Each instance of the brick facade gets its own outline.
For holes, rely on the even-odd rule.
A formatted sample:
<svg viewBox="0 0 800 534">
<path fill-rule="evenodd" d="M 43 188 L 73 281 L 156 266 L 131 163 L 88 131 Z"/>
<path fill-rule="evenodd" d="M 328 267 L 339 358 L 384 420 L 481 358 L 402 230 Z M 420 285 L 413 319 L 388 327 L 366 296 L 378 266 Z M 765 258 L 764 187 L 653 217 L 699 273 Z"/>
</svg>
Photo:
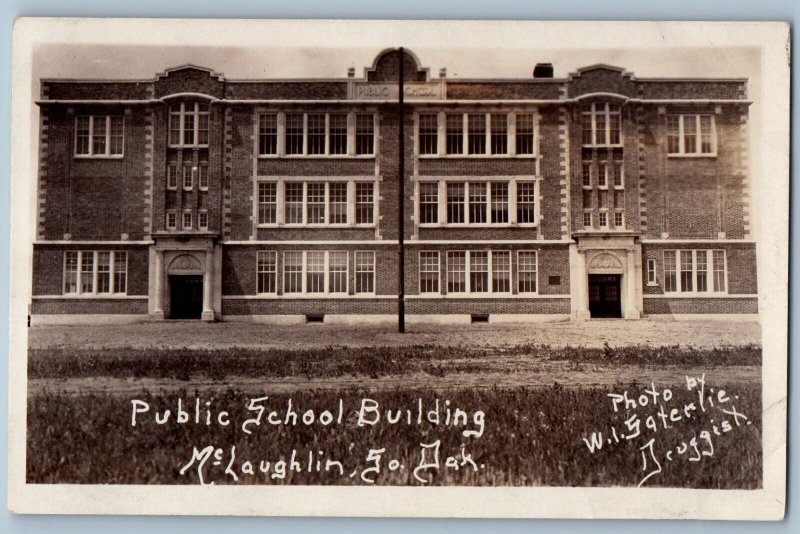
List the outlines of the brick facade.
<svg viewBox="0 0 800 534">
<path fill-rule="evenodd" d="M 157 318 L 177 316 L 176 300 L 202 279 L 203 319 L 292 315 L 389 315 L 396 313 L 400 276 L 398 269 L 398 228 L 402 228 L 405 245 L 404 276 L 408 315 L 496 315 L 590 317 L 599 275 L 617 284 L 619 315 L 757 313 L 755 243 L 750 241 L 746 79 L 715 80 L 641 79 L 616 67 L 595 64 L 563 78 L 456 80 L 432 77 L 410 51 L 402 56 L 406 98 L 403 118 L 397 103 L 400 54 L 392 49 L 379 54 L 363 76 L 329 80 L 229 80 L 219 73 L 191 65 L 168 70 L 149 80 L 41 80 L 37 240 L 34 245 L 32 315 L 135 314 Z M 724 292 L 669 293 L 664 288 L 664 250 L 723 250 L 727 282 Z M 346 292 L 285 294 L 285 260 L 297 252 L 347 252 Z M 123 294 L 107 294 L 102 283 L 106 267 L 97 251 L 126 251 L 127 286 Z M 333 211 L 332 182 L 346 183 L 347 215 L 338 223 L 313 224 L 308 218 Z M 421 293 L 420 252 L 439 253 L 438 291 Z M 357 252 L 374 252 L 373 292 L 356 293 Z M 274 254 L 275 291 L 258 293 L 257 253 Z M 96 263 L 79 264 L 77 289 L 65 282 L 67 251 L 93 252 Z M 373 220 L 355 221 L 357 184 L 371 184 Z M 290 222 L 289 189 L 301 192 L 302 223 Z M 122 116 L 122 148 L 109 148 L 116 134 L 102 128 Z M 337 119 L 347 149 L 333 154 L 333 120 Z M 447 265 L 452 253 L 470 251 L 468 266 Z M 448 293 L 448 280 L 463 276 L 466 292 Z M 520 291 L 533 268 L 536 291 Z M 481 291 L 507 275 L 509 283 L 496 291 Z M 462 218 L 485 218 L 485 222 L 453 223 L 461 208 Z M 359 143 L 371 143 L 372 153 L 359 154 Z M 318 195 L 320 211 L 312 211 L 312 189 Z M 536 267 L 520 267 L 520 253 Z M 405 175 L 398 181 L 399 160 L 404 160 Z M 524 199 L 535 199 L 533 211 L 528 211 Z M 77 129 L 91 117 L 91 130 Z M 305 264 L 302 277 L 317 269 Z M 405 211 L 397 212 L 401 194 Z M 401 125 L 405 150 L 400 153 Z"/>
</svg>

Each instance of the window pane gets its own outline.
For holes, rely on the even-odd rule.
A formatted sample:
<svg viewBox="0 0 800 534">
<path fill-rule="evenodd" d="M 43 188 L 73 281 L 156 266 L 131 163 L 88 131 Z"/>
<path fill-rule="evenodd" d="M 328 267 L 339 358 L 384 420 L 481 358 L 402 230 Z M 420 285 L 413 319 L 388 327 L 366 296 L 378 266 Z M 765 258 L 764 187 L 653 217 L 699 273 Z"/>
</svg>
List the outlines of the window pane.
<svg viewBox="0 0 800 534">
<path fill-rule="evenodd" d="M 691 292 L 693 289 L 693 262 L 692 251 L 688 250 L 684 250 L 679 253 L 680 260 L 681 292 Z"/>
<path fill-rule="evenodd" d="M 285 224 L 298 224 L 303 222 L 303 182 L 285 182 L 284 217 Z"/>
<path fill-rule="evenodd" d="M 537 261 L 536 252 L 532 251 L 520 251 L 518 254 L 518 264 L 517 268 L 518 276 L 518 291 L 521 293 L 535 293 L 537 290 Z"/>
<path fill-rule="evenodd" d="M 617 111 L 609 115 L 609 134 L 610 136 L 609 143 L 613 145 L 621 144 L 621 114 Z M 619 110 L 618 106 L 616 109 Z"/>
<path fill-rule="evenodd" d="M 589 229 L 593 227 L 592 215 L 592 211 L 585 211 L 583 215 L 583 222 L 584 228 L 589 228 Z"/>
<path fill-rule="evenodd" d="M 676 251 L 664 251 L 664 288 L 665 292 L 673 292 L 677 291 L 676 255 Z"/>
<path fill-rule="evenodd" d="M 470 223 L 486 223 L 488 210 L 487 205 L 487 184 L 480 182 L 471 182 L 469 185 L 469 207 Z"/>
<path fill-rule="evenodd" d="M 81 252 L 80 270 L 81 292 L 84 293 L 92 293 L 94 287 L 93 283 L 94 269 L 94 253 L 89 251 Z"/>
<path fill-rule="evenodd" d="M 468 114 L 468 154 L 486 154 L 486 119 L 484 114 Z"/>
<path fill-rule="evenodd" d="M 127 252 L 121 251 L 114 251 L 114 293 L 125 293 L 127 290 Z"/>
<path fill-rule="evenodd" d="M 510 263 L 510 252 L 503 251 L 499 252 L 492 252 L 492 292 L 510 292 L 511 288 Z"/>
<path fill-rule="evenodd" d="M 608 177 L 608 166 L 606 162 L 602 162 L 598 164 L 598 187 L 607 187 L 608 183 L 607 179 Z"/>
<path fill-rule="evenodd" d="M 374 118 L 373 114 L 356 114 L 356 155 L 370 155 L 374 153 Z"/>
<path fill-rule="evenodd" d="M 608 227 L 608 214 L 609 213 L 602 211 L 598 213 L 598 226 L 602 228 Z"/>
<path fill-rule="evenodd" d="M 78 292 L 78 277 L 79 255 L 77 251 L 65 251 L 64 277 L 64 288 L 63 290 L 65 294 L 72 294 Z"/>
<path fill-rule="evenodd" d="M 355 281 L 356 285 L 355 289 L 356 293 L 374 293 L 375 289 L 375 254 L 371 251 L 357 251 L 355 254 Z"/>
<path fill-rule="evenodd" d="M 272 155 L 277 154 L 278 128 L 277 114 L 264 114 L 259 116 L 259 154 Z"/>
<path fill-rule="evenodd" d="M 182 227 L 185 229 L 191 229 L 192 227 L 192 213 L 190 212 L 184 212 L 183 215 L 183 220 Z"/>
<path fill-rule="evenodd" d="M 507 115 L 503 114 L 490 114 L 491 136 L 491 154 L 505 154 L 508 152 L 507 139 Z"/>
<path fill-rule="evenodd" d="M 582 185 L 585 187 L 591 187 L 592 185 L 591 163 L 587 162 L 584 162 L 582 168 Z"/>
<path fill-rule="evenodd" d="M 179 145 L 181 142 L 180 131 L 181 133 L 180 124 L 181 120 L 180 105 L 170 106 L 169 125 L 169 145 Z"/>
<path fill-rule="evenodd" d="M 614 162 L 613 167 L 612 165 L 613 183 L 614 187 L 623 187 L 624 184 L 623 179 L 623 164 L 620 162 Z"/>
<path fill-rule="evenodd" d="M 606 116 L 601 105 L 597 106 L 597 112 L 595 115 L 595 144 L 599 145 L 603 145 L 607 144 L 606 129 Z"/>
<path fill-rule="evenodd" d="M 647 259 L 647 283 L 652 284 L 656 283 L 656 264 L 654 259 Z"/>
<path fill-rule="evenodd" d="M 111 292 L 111 255 L 110 251 L 99 251 L 97 254 L 97 293 L 107 293 Z"/>
<path fill-rule="evenodd" d="M 302 251 L 288 251 L 284 253 L 284 293 L 298 293 L 302 292 Z"/>
<path fill-rule="evenodd" d="M 92 153 L 96 155 L 101 155 L 106 154 L 106 139 L 107 131 L 106 116 L 96 116 L 92 118 L 92 125 L 93 131 L 92 136 Z"/>
<path fill-rule="evenodd" d="M 420 252 L 420 293 L 439 293 L 439 278 L 440 274 L 439 257 L 439 252 Z"/>
<path fill-rule="evenodd" d="M 167 188 L 172 189 L 176 189 L 178 182 L 178 167 L 174 164 L 170 164 L 167 168 Z"/>
<path fill-rule="evenodd" d="M 90 154 L 90 117 L 86 116 L 78 116 L 76 119 L 76 154 L 85 155 Z"/>
<path fill-rule="evenodd" d="M 701 140 L 701 152 L 706 154 L 714 152 L 713 133 L 712 121 L 713 117 L 709 115 L 700 116 Z"/>
<path fill-rule="evenodd" d="M 489 292 L 488 252 L 480 251 L 474 251 L 470 253 L 470 292 Z"/>
<path fill-rule="evenodd" d="M 290 155 L 303 154 L 304 150 L 303 139 L 303 114 L 298 114 L 294 113 L 285 115 L 285 152 Z"/>
<path fill-rule="evenodd" d="M 466 252 L 447 252 L 447 293 L 457 293 L 466 291 Z"/>
<path fill-rule="evenodd" d="M 446 154 L 463 154 L 464 150 L 463 143 L 463 114 L 446 114 Z"/>
<path fill-rule="evenodd" d="M 707 251 L 703 250 L 698 250 L 696 253 L 696 286 L 698 292 L 704 292 L 708 291 L 708 287 L 707 280 L 708 282 L 707 267 Z"/>
<path fill-rule="evenodd" d="M 491 207 L 492 223 L 507 223 L 509 219 L 508 210 L 508 182 L 491 182 Z"/>
<path fill-rule="evenodd" d="M 257 251 L 257 293 L 275 293 L 277 288 L 277 253 L 273 251 Z"/>
<path fill-rule="evenodd" d="M 593 131 L 592 120 L 592 116 L 591 112 L 586 112 L 586 111 L 582 113 L 582 145 L 594 145 Z"/>
<path fill-rule="evenodd" d="M 203 211 L 202 211 L 198 213 L 198 228 L 202 230 L 207 230 L 208 228 L 208 213 Z"/>
<path fill-rule="evenodd" d="M 682 115 L 684 132 L 684 152 L 688 154 L 697 153 L 697 116 L 693 115 Z"/>
<path fill-rule="evenodd" d="M 209 116 L 206 112 L 198 116 L 198 144 L 203 145 L 207 145 L 209 141 Z"/>
<path fill-rule="evenodd" d="M 198 168 L 198 186 L 203 189 L 207 189 L 209 185 L 208 176 L 208 164 L 201 164 Z"/>
<path fill-rule="evenodd" d="M 191 105 L 187 104 L 186 107 L 186 112 L 183 116 L 184 125 L 183 132 L 183 143 L 186 145 L 191 145 L 195 144 L 195 135 L 194 131 L 195 125 L 195 116 Z"/>
<path fill-rule="evenodd" d="M 347 154 L 347 115 L 340 113 L 334 113 L 329 115 L 329 153 L 336 155 Z"/>
<path fill-rule="evenodd" d="M 517 223 L 535 223 L 535 182 L 517 182 Z"/>
<path fill-rule="evenodd" d="M 328 291 L 332 293 L 347 293 L 347 272 L 348 252 L 336 251 L 329 253 L 329 275 Z"/>
<path fill-rule="evenodd" d="M 447 223 L 465 223 L 465 183 L 452 183 L 448 182 L 446 186 L 447 192 Z"/>
<path fill-rule="evenodd" d="M 438 114 L 419 114 L 419 153 L 424 155 L 427 154 L 438 154 Z"/>
<path fill-rule="evenodd" d="M 332 182 L 328 184 L 329 188 L 329 201 L 328 214 L 330 224 L 342 224 L 347 222 L 347 183 L 343 182 Z"/>
<path fill-rule="evenodd" d="M 321 251 L 307 251 L 306 270 L 306 292 L 311 293 L 319 293 L 324 292 L 324 282 L 325 278 L 324 259 L 325 253 Z"/>
<path fill-rule="evenodd" d="M 122 116 L 112 116 L 110 120 L 111 124 L 110 141 L 110 154 L 117 155 L 123 154 L 124 124 L 124 120 Z"/>
<path fill-rule="evenodd" d="M 308 154 L 325 154 L 325 114 L 309 114 L 307 118 L 308 124 L 308 132 L 307 136 L 308 148 Z"/>
<path fill-rule="evenodd" d="M 258 224 L 273 224 L 277 222 L 277 184 L 272 182 L 259 182 L 258 187 L 258 203 L 259 213 Z"/>
<path fill-rule="evenodd" d="M 374 221 L 374 184 L 371 182 L 356 182 L 356 224 L 372 224 Z"/>
<path fill-rule="evenodd" d="M 194 168 L 191 163 L 185 163 L 183 166 L 183 189 L 191 189 L 193 186 L 193 176 Z"/>
<path fill-rule="evenodd" d="M 669 115 L 667 118 L 667 137 L 668 153 L 672 154 L 676 154 L 680 153 L 679 117 L 678 115 Z"/>
<path fill-rule="evenodd" d="M 516 153 L 519 155 L 534 154 L 534 118 L 533 114 L 527 113 L 518 113 L 516 116 Z"/>
<path fill-rule="evenodd" d="M 714 292 L 726 292 L 725 269 L 725 252 L 722 250 L 713 250 L 713 257 L 714 281 Z"/>
<path fill-rule="evenodd" d="M 420 198 L 419 202 L 420 214 L 420 223 L 434 223 L 438 222 L 438 183 L 434 182 L 421 182 L 419 185 Z"/>
<path fill-rule="evenodd" d="M 624 228 L 624 213 L 620 211 L 618 211 L 614 213 L 614 224 L 615 228 Z"/>
<path fill-rule="evenodd" d="M 325 190 L 326 184 L 321 182 L 310 182 L 306 184 L 307 190 L 307 200 L 306 209 L 307 215 L 306 220 L 307 224 L 320 224 L 325 223 Z"/>
<path fill-rule="evenodd" d="M 174 212 L 168 212 L 166 215 L 166 225 L 168 229 L 176 229 L 177 225 L 177 214 Z"/>
</svg>

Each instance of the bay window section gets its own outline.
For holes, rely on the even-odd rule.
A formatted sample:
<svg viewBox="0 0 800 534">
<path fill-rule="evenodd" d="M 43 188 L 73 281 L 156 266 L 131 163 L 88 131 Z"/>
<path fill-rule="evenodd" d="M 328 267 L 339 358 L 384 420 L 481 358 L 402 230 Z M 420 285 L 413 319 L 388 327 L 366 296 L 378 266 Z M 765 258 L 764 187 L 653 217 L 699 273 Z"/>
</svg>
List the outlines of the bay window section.
<svg viewBox="0 0 800 534">
<path fill-rule="evenodd" d="M 125 294 L 127 290 L 127 252 L 121 251 L 64 251 L 64 265 L 63 294 L 68 295 L 102 295 Z"/>
<path fill-rule="evenodd" d="M 190 102 L 183 102 L 170 105 L 169 110 L 169 146 L 174 147 L 191 147 L 208 146 L 209 140 L 209 107 L 208 103 Z"/>
<path fill-rule="evenodd" d="M 706 293 L 710 294 L 726 292 L 726 263 L 724 250 L 673 250 L 664 252 L 664 292 L 669 293 Z"/>
<path fill-rule="evenodd" d="M 621 105 L 608 103 L 596 102 L 583 107 L 581 114 L 582 128 L 582 142 L 583 146 L 595 147 L 606 146 L 617 146 L 621 144 Z"/>
</svg>

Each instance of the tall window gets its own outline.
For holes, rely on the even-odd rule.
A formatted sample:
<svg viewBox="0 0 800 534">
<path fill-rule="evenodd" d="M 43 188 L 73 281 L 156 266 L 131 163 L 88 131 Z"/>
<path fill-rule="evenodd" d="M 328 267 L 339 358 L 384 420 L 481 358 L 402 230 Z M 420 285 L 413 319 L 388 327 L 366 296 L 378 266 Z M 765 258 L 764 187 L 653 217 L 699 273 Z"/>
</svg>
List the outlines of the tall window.
<svg viewBox="0 0 800 534">
<path fill-rule="evenodd" d="M 166 214 L 166 218 L 165 222 L 167 230 L 177 230 L 177 216 L 176 212 L 172 211 L 168 211 Z"/>
<path fill-rule="evenodd" d="M 79 295 L 125 294 L 127 290 L 127 252 L 121 251 L 64 251 L 64 277 L 63 290 L 64 294 Z"/>
<path fill-rule="evenodd" d="M 259 154 L 278 154 L 278 121 L 277 114 L 272 113 L 270 114 L 263 114 L 259 116 Z"/>
<path fill-rule="evenodd" d="M 439 280 L 440 278 L 440 259 L 439 252 L 431 251 L 423 251 L 419 253 L 420 285 L 420 293 L 440 293 L 440 288 Z"/>
<path fill-rule="evenodd" d="M 592 167 L 591 162 L 584 162 L 582 165 L 582 186 L 585 188 L 591 188 L 593 184 L 592 183 Z"/>
<path fill-rule="evenodd" d="M 446 114 L 446 154 L 464 154 L 464 125 L 463 114 Z"/>
<path fill-rule="evenodd" d="M 491 253 L 492 265 L 492 292 L 499 293 L 506 293 L 511 291 L 511 269 L 510 252 L 506 251 L 494 251 Z"/>
<path fill-rule="evenodd" d="M 332 251 L 328 253 L 328 292 L 333 293 L 347 293 L 348 271 L 348 253 L 345 251 Z"/>
<path fill-rule="evenodd" d="M 326 222 L 325 203 L 326 190 L 327 184 L 323 182 L 308 182 L 306 185 L 306 224 L 323 224 Z"/>
<path fill-rule="evenodd" d="M 169 112 L 169 146 L 207 146 L 209 142 L 209 107 L 208 103 L 190 102 L 183 102 L 170 105 Z"/>
<path fill-rule="evenodd" d="M 167 167 L 167 189 L 177 189 L 178 183 L 178 168 L 177 164 L 169 164 Z"/>
<path fill-rule="evenodd" d="M 273 182 L 258 182 L 258 224 L 273 224 L 277 222 L 277 183 Z"/>
<path fill-rule="evenodd" d="M 287 251 L 283 253 L 284 259 L 284 272 L 283 276 L 284 286 L 284 293 L 290 294 L 293 293 L 303 293 L 303 251 Z"/>
<path fill-rule="evenodd" d="M 534 117 L 532 113 L 516 113 L 516 155 L 531 155 L 535 153 L 534 146 Z"/>
<path fill-rule="evenodd" d="M 668 293 L 674 292 L 691 293 L 726 293 L 726 266 L 724 250 L 673 250 L 664 252 L 664 290 Z"/>
<path fill-rule="evenodd" d="M 372 224 L 374 221 L 374 184 L 371 182 L 356 182 L 356 224 Z"/>
<path fill-rule="evenodd" d="M 366 114 L 360 113 L 356 115 L 356 130 L 355 134 L 356 148 L 355 155 L 370 155 L 374 154 L 375 131 L 374 124 L 374 115 L 370 113 Z"/>
<path fill-rule="evenodd" d="M 465 187 L 466 187 L 464 183 L 453 183 L 449 182 L 446 184 L 447 196 L 447 222 L 450 224 L 465 222 Z"/>
<path fill-rule="evenodd" d="M 375 255 L 374 251 L 356 251 L 354 260 L 355 262 L 355 293 L 375 293 Z"/>
<path fill-rule="evenodd" d="M 537 293 L 537 253 L 534 251 L 519 251 L 517 254 L 518 266 L 517 264 L 518 280 L 518 293 Z"/>
<path fill-rule="evenodd" d="M 612 146 L 621 144 L 621 109 L 619 105 L 607 103 L 593 103 L 585 106 L 582 111 L 582 142 L 584 146 Z"/>
<path fill-rule="evenodd" d="M 468 114 L 468 154 L 486 154 L 486 116 L 483 114 Z"/>
<path fill-rule="evenodd" d="M 277 289 L 277 251 L 257 251 L 257 293 L 276 293 Z"/>
<path fill-rule="evenodd" d="M 508 151 L 508 133 L 507 114 L 490 114 L 490 118 L 491 138 L 490 136 L 491 145 L 490 149 L 492 154 L 506 154 Z"/>
<path fill-rule="evenodd" d="M 285 182 L 284 203 L 284 220 L 286 224 L 302 224 L 303 220 L 304 186 L 304 182 Z"/>
<path fill-rule="evenodd" d="M 420 224 L 438 223 L 438 183 L 434 182 L 419 182 L 419 206 Z"/>
<path fill-rule="evenodd" d="M 190 190 L 193 188 L 195 168 L 192 163 L 183 163 L 183 182 L 182 186 L 184 190 Z"/>
<path fill-rule="evenodd" d="M 198 230 L 208 230 L 209 222 L 209 215 L 207 211 L 198 211 Z"/>
<path fill-rule="evenodd" d="M 328 129 L 329 147 L 328 153 L 332 155 L 342 155 L 347 154 L 347 141 L 348 137 L 347 126 L 347 114 L 343 113 L 332 113 L 328 115 L 329 125 Z"/>
<path fill-rule="evenodd" d="M 462 293 L 467 291 L 467 267 L 466 252 L 460 251 L 447 251 L 447 293 Z"/>
<path fill-rule="evenodd" d="M 328 185 L 328 222 L 331 224 L 345 224 L 347 221 L 347 182 L 330 182 Z"/>
<path fill-rule="evenodd" d="M 667 115 L 667 147 L 669 155 L 716 155 L 716 138 L 715 117 L 711 115 L 700 115 L 689 114 L 685 115 Z"/>
<path fill-rule="evenodd" d="M 468 182 L 469 190 L 469 222 L 481 224 L 487 222 L 488 206 L 488 201 L 487 184 L 483 182 Z"/>
<path fill-rule="evenodd" d="M 438 114 L 419 114 L 418 130 L 419 148 L 419 154 L 426 155 L 438 153 Z"/>
<path fill-rule="evenodd" d="M 521 224 L 535 222 L 535 182 L 517 182 L 517 222 Z"/>
<path fill-rule="evenodd" d="M 193 219 L 192 212 L 190 211 L 185 211 L 183 212 L 182 223 L 182 228 L 185 229 L 192 229 L 193 223 Z"/>
<path fill-rule="evenodd" d="M 198 187 L 202 190 L 207 190 L 209 186 L 208 163 L 201 163 L 198 167 Z"/>
<path fill-rule="evenodd" d="M 656 260 L 650 257 L 647 261 L 647 285 L 656 285 L 657 283 L 656 264 Z"/>
<path fill-rule="evenodd" d="M 509 205 L 508 182 L 490 182 L 491 202 L 491 223 L 509 223 Z"/>
<path fill-rule="evenodd" d="M 299 155 L 304 153 L 304 114 L 300 113 L 287 113 L 285 116 L 285 150 L 287 155 Z"/>
<path fill-rule="evenodd" d="M 307 114 L 307 128 L 308 154 L 315 155 L 320 155 L 325 154 L 326 148 L 326 115 L 318 113 Z"/>
<path fill-rule="evenodd" d="M 113 115 L 109 116 L 77 116 L 75 126 L 75 155 L 81 156 L 98 157 L 123 156 L 124 140 L 124 118 L 120 115 Z"/>
</svg>

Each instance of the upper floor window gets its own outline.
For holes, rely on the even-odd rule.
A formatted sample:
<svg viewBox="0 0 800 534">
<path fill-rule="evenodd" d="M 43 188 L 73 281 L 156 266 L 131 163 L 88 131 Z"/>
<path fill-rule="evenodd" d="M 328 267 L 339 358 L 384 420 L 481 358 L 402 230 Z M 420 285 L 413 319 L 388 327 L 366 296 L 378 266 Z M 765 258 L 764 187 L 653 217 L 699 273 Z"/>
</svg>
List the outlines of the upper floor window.
<svg viewBox="0 0 800 534">
<path fill-rule="evenodd" d="M 602 103 L 592 103 L 583 107 L 582 112 L 582 144 L 585 146 L 612 146 L 621 144 L 621 109 L 618 104 Z"/>
<path fill-rule="evenodd" d="M 716 155 L 716 136 L 715 117 L 711 115 L 702 115 L 689 114 L 685 115 L 667 115 L 667 137 L 668 155 L 699 155 L 712 156 Z"/>
<path fill-rule="evenodd" d="M 124 118 L 120 115 L 99 115 L 95 116 L 76 116 L 75 143 L 75 155 L 89 157 L 111 157 L 123 155 L 124 135 Z"/>
<path fill-rule="evenodd" d="M 317 225 L 374 224 L 374 183 L 365 181 L 352 182 L 348 181 L 300 181 L 280 179 L 276 181 L 258 181 L 257 200 L 258 225 L 290 224 L 295 225 Z"/>
<path fill-rule="evenodd" d="M 469 112 L 465 113 L 421 113 L 417 115 L 417 151 L 418 155 L 501 156 L 530 156 L 535 154 L 534 133 L 534 114 L 526 112 L 506 113 Z M 444 135 L 440 137 L 440 130 Z"/>
<path fill-rule="evenodd" d="M 95 295 L 102 294 L 124 294 L 127 290 L 127 252 L 121 251 L 65 251 L 64 256 L 64 280 L 63 293 L 76 295 L 85 294 Z"/>
<path fill-rule="evenodd" d="M 669 250 L 664 252 L 664 291 L 668 293 L 678 292 L 685 293 L 726 293 L 726 259 L 724 250 Z"/>
<path fill-rule="evenodd" d="M 536 224 L 536 182 L 532 180 L 521 180 L 515 179 L 511 181 L 463 181 L 447 180 L 419 182 L 418 197 L 419 224 L 442 224 L 455 225 L 478 224 L 506 225 L 511 224 Z"/>
<path fill-rule="evenodd" d="M 169 110 L 169 146 L 208 146 L 209 140 L 209 105 L 205 103 L 193 102 L 183 102 L 170 105 Z"/>
<path fill-rule="evenodd" d="M 375 154 L 375 117 L 373 113 L 350 113 L 342 112 L 320 113 L 290 113 L 277 112 L 258 114 L 258 148 L 260 156 L 342 156 L 347 155 L 370 156 Z"/>
</svg>

